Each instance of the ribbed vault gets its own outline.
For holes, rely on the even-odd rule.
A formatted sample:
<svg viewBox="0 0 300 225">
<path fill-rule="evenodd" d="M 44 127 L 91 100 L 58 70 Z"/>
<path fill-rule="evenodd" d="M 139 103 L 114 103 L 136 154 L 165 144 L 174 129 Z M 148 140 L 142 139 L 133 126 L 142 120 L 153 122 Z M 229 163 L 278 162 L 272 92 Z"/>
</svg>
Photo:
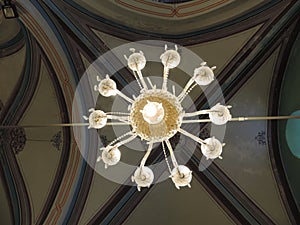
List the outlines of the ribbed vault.
<svg viewBox="0 0 300 225">
<path fill-rule="evenodd" d="M 291 157 L 284 135 L 286 123 L 270 122 L 234 122 L 228 125 L 224 141 L 227 145 L 222 160 L 216 160 L 203 173 L 197 168 L 202 156 L 199 147 L 186 165 L 193 170 L 192 189 L 176 190 L 168 180 L 138 192 L 135 187 L 117 184 L 95 173 L 81 155 L 70 128 L 62 127 L 19 128 L 27 124 L 70 123 L 72 115 L 72 103 L 77 84 L 88 66 L 101 55 L 118 46 L 133 41 L 154 39 L 173 42 L 186 47 L 210 63 L 217 66 L 216 77 L 222 89 L 226 102 L 233 106 L 232 113 L 236 116 L 253 116 L 287 114 L 300 108 L 299 101 L 293 101 L 288 96 L 297 94 L 288 88 L 298 86 L 299 79 L 294 79 L 296 63 L 293 57 L 298 54 L 299 42 L 300 5 L 298 1 L 289 0 L 285 1 L 225 1 L 213 0 L 177 1 L 123 0 L 97 1 L 20 0 L 15 2 L 19 15 L 19 19 L 5 20 L 0 24 L 0 64 L 1 68 L 0 85 L 0 146 L 1 204 L 0 217 L 4 224 L 131 224 L 200 224 L 300 224 L 299 201 L 299 185 L 296 178 L 299 159 Z M 207 98 L 214 96 L 215 90 L 208 87 L 206 96 L 197 88 L 190 94 L 198 109 L 207 108 Z M 119 88 L 131 82 L 134 78 L 130 70 L 125 67 L 115 75 Z M 142 157 L 142 153 L 124 149 L 124 160 L 136 162 Z M 160 148 L 152 152 L 147 163 L 154 163 L 162 160 L 164 156 Z M 145 75 L 160 74 L 161 66 L 152 62 L 145 70 Z M 185 79 L 179 70 L 174 70 L 172 81 L 184 84 Z M 111 141 L 113 133 L 99 130 L 99 136 L 107 141 Z M 199 135 L 206 136 L 210 129 L 210 124 L 204 124 Z M 192 144 L 185 139 L 182 147 L 187 149 Z M 112 99 L 105 99 L 105 107 L 111 107 Z M 116 59 L 112 54 L 110 61 L 114 63 Z M 179 142 L 175 136 L 173 143 Z M 3 126 L 15 126 L 8 129 Z"/>
</svg>

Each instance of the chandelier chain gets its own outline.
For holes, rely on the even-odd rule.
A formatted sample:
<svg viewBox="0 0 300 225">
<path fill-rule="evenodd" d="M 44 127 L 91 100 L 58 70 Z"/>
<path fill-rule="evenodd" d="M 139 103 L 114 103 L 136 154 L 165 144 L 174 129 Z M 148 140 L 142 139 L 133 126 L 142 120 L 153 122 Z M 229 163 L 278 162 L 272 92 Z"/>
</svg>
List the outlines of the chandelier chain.
<svg viewBox="0 0 300 225">
<path fill-rule="evenodd" d="M 129 135 L 132 134 L 132 131 L 130 131 L 122 135 L 115 139 L 106 146 L 111 146 L 116 143 L 116 142 Z"/>
<path fill-rule="evenodd" d="M 180 98 L 179 102 L 182 102 L 187 95 L 199 84 L 196 83 L 194 84 L 193 85 L 193 86 L 188 89 L 188 90 L 184 92 L 184 95 Z"/>
<path fill-rule="evenodd" d="M 141 84 L 139 80 L 135 71 L 133 71 L 133 76 L 134 74 L 135 79 L 137 82 L 141 90 L 142 89 L 143 89 Z"/>
<path fill-rule="evenodd" d="M 105 114 L 119 115 L 130 115 L 130 113 L 122 112 L 108 112 Z"/>
<path fill-rule="evenodd" d="M 162 143 L 162 147 L 165 159 L 166 163 L 168 167 L 168 169 L 170 173 L 170 175 L 172 171 L 169 163 L 165 148 L 164 143 L 163 141 Z"/>
</svg>

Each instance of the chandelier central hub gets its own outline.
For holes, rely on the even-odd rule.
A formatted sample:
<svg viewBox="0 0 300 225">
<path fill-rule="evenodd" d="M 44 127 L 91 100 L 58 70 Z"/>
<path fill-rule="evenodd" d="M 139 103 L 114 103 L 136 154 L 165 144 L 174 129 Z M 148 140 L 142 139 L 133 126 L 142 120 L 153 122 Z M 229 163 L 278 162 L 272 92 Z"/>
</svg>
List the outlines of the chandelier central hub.
<svg viewBox="0 0 300 225">
<path fill-rule="evenodd" d="M 175 135 L 181 126 L 183 114 L 183 109 L 177 97 L 167 91 L 159 89 L 152 89 L 150 90 L 146 90 L 137 97 L 131 107 L 130 115 L 130 119 L 133 130 L 142 139 L 153 142 L 160 142 L 166 139 L 168 139 Z"/>
</svg>

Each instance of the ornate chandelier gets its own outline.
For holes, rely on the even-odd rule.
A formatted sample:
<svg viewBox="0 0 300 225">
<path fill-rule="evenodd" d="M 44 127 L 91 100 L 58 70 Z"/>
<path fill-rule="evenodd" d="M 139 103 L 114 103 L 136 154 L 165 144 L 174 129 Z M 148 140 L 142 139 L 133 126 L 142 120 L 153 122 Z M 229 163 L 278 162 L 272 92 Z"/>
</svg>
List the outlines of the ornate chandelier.
<svg viewBox="0 0 300 225">
<path fill-rule="evenodd" d="M 172 93 L 168 90 L 167 86 L 169 71 L 179 65 L 180 61 L 180 56 L 176 44 L 174 49 L 168 49 L 166 44 L 165 51 L 160 58 L 164 67 L 161 87 L 154 86 L 148 76 L 147 79 L 148 85 L 141 72 L 146 64 L 146 59 L 142 51 L 136 53 L 134 48 L 129 49 L 132 53 L 129 57 L 125 56 L 129 67 L 132 71 L 140 88 L 140 95 L 132 99 L 117 89 L 116 83 L 107 75 L 105 79 L 100 79 L 97 75 L 97 80 L 99 84 L 94 86 L 95 91 L 98 91 L 102 96 L 106 97 L 118 95 L 128 102 L 128 112 L 112 112 L 106 113 L 101 110 L 89 109 L 90 115 L 83 118 L 89 122 L 88 128 L 100 129 L 107 125 L 116 125 L 125 124 L 130 125 L 131 131 L 117 138 L 105 147 L 100 148 L 101 154 L 97 159 L 97 162 L 103 161 L 105 168 L 115 165 L 120 161 L 121 155 L 119 148 L 123 145 L 137 138 L 147 141 L 148 149 L 132 177 L 132 182 L 135 182 L 139 191 L 141 187 L 148 187 L 153 183 L 154 177 L 153 171 L 145 165 L 153 147 L 153 143 L 161 143 L 167 165 L 170 173 L 170 177 L 178 189 L 185 186 L 191 187 L 190 183 L 192 179 L 192 171 L 184 165 L 179 165 L 175 157 L 173 149 L 169 140 L 178 132 L 192 139 L 201 145 L 201 150 L 206 159 L 212 159 L 221 158 L 222 149 L 225 144 L 213 137 L 203 140 L 180 127 L 185 123 L 199 123 L 203 120 L 190 120 L 189 118 L 205 114 L 209 116 L 209 121 L 217 125 L 222 125 L 227 123 L 232 118 L 229 110 L 231 106 L 222 105 L 218 103 L 210 109 L 186 113 L 182 106 L 182 102 L 194 87 L 198 85 L 205 86 L 210 84 L 214 79 L 214 75 L 213 70 L 217 67 L 209 67 L 206 62 L 201 63 L 199 68 L 195 68 L 192 78 L 188 81 L 180 94 L 176 96 L 174 85 Z M 172 163 L 172 169 L 167 158 L 166 148 L 168 149 Z"/>
<path fill-rule="evenodd" d="M 215 80 L 213 70 L 217 67 L 209 67 L 206 62 L 202 62 L 199 67 L 195 68 L 192 76 L 181 90 L 180 94 L 176 95 L 174 84 L 170 92 L 167 84 L 169 71 L 180 64 L 181 59 L 176 44 L 174 49 L 168 49 L 165 45 L 165 50 L 160 57 L 163 67 L 163 75 L 158 85 L 154 85 L 149 77 L 144 78 L 141 71 L 146 65 L 146 59 L 142 51 L 138 52 L 131 48 L 132 53 L 129 57 L 125 56 L 127 65 L 132 71 L 139 89 L 138 96 L 129 97 L 117 89 L 116 82 L 107 75 L 103 80 L 96 76 L 98 84 L 94 86 L 93 102 L 98 97 L 97 91 L 104 97 L 119 96 L 126 101 L 127 111 L 121 112 L 117 111 L 107 112 L 89 107 L 90 116 L 83 116 L 88 123 L 82 121 L 82 116 L 86 110 L 81 108 L 86 103 L 91 103 L 89 97 L 91 93 L 86 94 L 85 89 L 90 87 L 90 76 L 84 76 L 86 79 L 81 79 L 75 93 L 72 112 L 73 118 L 73 123 L 18 125 L 1 125 L 0 129 L 54 127 L 73 127 L 74 137 L 81 152 L 86 161 L 92 166 L 103 164 L 105 169 L 116 164 L 120 165 L 123 173 L 106 173 L 98 167 L 94 169 L 102 175 L 119 183 L 130 185 L 135 183 L 139 191 L 144 187 L 149 187 L 154 181 L 154 174 L 150 166 L 145 166 L 148 158 L 155 144 L 161 144 L 170 177 L 178 189 L 185 186 L 191 187 L 192 171 L 184 165 L 178 164 L 170 139 L 178 133 L 192 139 L 194 144 L 199 144 L 204 160 L 200 160 L 199 171 L 204 170 L 215 159 L 220 158 L 225 144 L 213 136 L 204 140 L 182 128 L 184 124 L 195 124 L 211 122 L 216 125 L 218 130 L 224 131 L 220 125 L 224 125 L 229 121 L 268 120 L 300 119 L 300 115 L 280 116 L 232 117 L 229 110 L 231 106 L 218 103 L 209 109 L 190 112 L 185 112 L 184 101 L 188 101 L 189 93 L 197 86 L 206 87 Z M 97 130 L 109 126 L 118 126 L 125 125 L 131 130 L 117 136 L 110 144 L 100 145 L 99 157 L 95 160 L 93 151 L 89 152 L 86 147 L 89 143 L 86 138 L 86 129 L 78 129 L 87 126 Z M 137 138 L 147 143 L 147 150 L 138 167 L 121 164 L 121 153 L 119 148 Z M 92 66 L 85 75 L 93 74 L 94 69 L 100 68 Z M 94 147 L 95 138 L 99 138 L 95 132 L 91 140 Z M 126 175 L 131 175 L 131 182 L 126 180 Z M 206 119 L 198 119 L 200 115 L 209 117 Z M 103 57 L 100 62 L 107 62 L 107 58 Z M 119 49 L 115 50 L 114 54 L 118 53 Z M 158 178 L 157 182 L 163 180 Z M 166 150 L 169 152 L 169 158 Z M 217 137 L 222 138 L 222 135 Z"/>
</svg>

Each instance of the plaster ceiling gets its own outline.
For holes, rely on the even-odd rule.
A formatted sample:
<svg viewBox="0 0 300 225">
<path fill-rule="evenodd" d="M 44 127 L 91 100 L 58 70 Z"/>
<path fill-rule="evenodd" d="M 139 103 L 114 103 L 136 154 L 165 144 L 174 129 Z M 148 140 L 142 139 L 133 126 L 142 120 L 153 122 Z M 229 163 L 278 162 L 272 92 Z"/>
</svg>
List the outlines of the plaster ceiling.
<svg viewBox="0 0 300 225">
<path fill-rule="evenodd" d="M 4 224 L 115 224 L 199 224 L 299 224 L 299 184 L 296 172 L 300 167 L 299 159 L 292 156 L 284 136 L 286 121 L 277 122 L 251 121 L 240 123 L 234 122 L 227 125 L 223 160 L 217 160 L 203 172 L 199 171 L 198 164 L 201 160 L 201 153 L 198 148 L 186 165 L 193 170 L 192 189 L 176 190 L 170 179 L 139 192 L 133 187 L 115 183 L 96 173 L 84 160 L 74 138 L 73 130 L 67 127 L 20 127 L 28 125 L 67 123 L 72 122 L 72 106 L 77 84 L 90 64 L 100 55 L 123 44 L 146 39 L 172 41 L 191 50 L 211 65 L 217 65 L 216 77 L 221 87 L 227 104 L 233 105 L 232 114 L 236 116 L 254 116 L 282 114 L 289 115 L 300 107 L 296 97 L 294 102 L 289 96 L 297 96 L 295 86 L 299 84 L 296 61 L 299 43 L 299 16 L 300 4 L 296 1 L 189 1 L 185 3 L 169 4 L 143 0 L 75 1 L 46 0 L 41 2 L 20 0 L 16 2 L 20 18 L 12 20 L 4 20 L 0 25 L 0 64 L 1 68 L 0 85 L 0 116 L 1 126 L 16 126 L 9 129 L 0 128 L 1 183 L 0 202 L 1 200 L 0 222 Z M 121 159 L 136 166 L 143 154 L 124 147 Z M 200 108 L 206 106 L 206 99 L 199 87 L 191 92 L 192 101 Z M 149 63 L 143 71 L 145 75 L 160 74 L 162 67 L 159 63 Z M 182 85 L 187 79 L 180 70 L 174 69 L 169 76 L 171 80 Z M 130 70 L 123 69 L 119 72 L 123 80 L 117 84 L 125 85 L 133 79 Z M 109 142 L 115 135 L 111 129 L 99 130 L 99 136 Z M 113 98 L 104 99 L 99 98 L 97 104 L 109 109 L 114 102 Z M 199 135 L 207 135 L 210 131 L 210 125 L 204 125 Z M 190 144 L 187 139 L 177 144 L 186 150 Z M 153 160 L 161 160 L 161 152 L 153 152 Z"/>
</svg>

